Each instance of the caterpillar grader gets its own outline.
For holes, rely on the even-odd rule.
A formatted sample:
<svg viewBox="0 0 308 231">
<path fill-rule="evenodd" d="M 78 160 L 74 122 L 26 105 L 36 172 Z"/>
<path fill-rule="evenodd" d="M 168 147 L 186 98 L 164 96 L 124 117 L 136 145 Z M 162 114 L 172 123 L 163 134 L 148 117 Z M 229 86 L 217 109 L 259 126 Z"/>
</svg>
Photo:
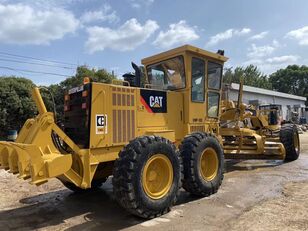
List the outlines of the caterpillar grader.
<svg viewBox="0 0 308 231">
<path fill-rule="evenodd" d="M 63 127 L 58 124 L 53 113 L 46 110 L 39 88 L 35 87 L 32 91 L 32 96 L 37 106 L 38 115 L 26 121 L 15 142 L 0 142 L 0 164 L 2 168 L 35 185 L 46 183 L 51 178 L 57 178 L 68 188 L 74 191 L 82 191 L 99 187 L 112 175 L 114 195 L 119 204 L 133 214 L 145 218 L 153 218 L 168 212 L 176 201 L 179 190 L 182 186 L 189 193 L 199 196 L 208 196 L 217 192 L 223 180 L 225 158 L 258 159 L 275 159 L 296 160 L 299 154 L 299 144 L 298 133 L 295 127 L 291 125 L 281 127 L 277 125 L 274 136 L 266 115 L 247 113 L 247 109 L 241 101 L 242 95 L 240 91 L 238 104 L 222 98 L 222 79 L 223 65 L 228 59 L 220 49 L 217 53 L 210 52 L 188 45 L 180 47 L 143 59 L 146 82 L 141 84 L 141 70 L 134 64 L 135 74 L 127 77 L 124 81 L 118 80 L 108 84 L 85 81 L 83 85 L 69 90 L 65 96 L 64 116 Z M 252 124 L 248 127 L 247 120 Z"/>
</svg>

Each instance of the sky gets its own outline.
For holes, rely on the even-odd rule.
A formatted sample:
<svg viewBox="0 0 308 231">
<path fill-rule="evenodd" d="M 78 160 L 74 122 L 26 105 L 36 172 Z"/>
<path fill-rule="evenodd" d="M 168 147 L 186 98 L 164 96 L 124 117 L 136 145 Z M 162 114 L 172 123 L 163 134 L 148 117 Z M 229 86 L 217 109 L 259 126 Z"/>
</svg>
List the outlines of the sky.
<svg viewBox="0 0 308 231">
<path fill-rule="evenodd" d="M 37 84 L 46 85 L 57 83 L 74 74 L 77 65 L 87 65 L 94 68 L 104 68 L 120 76 L 127 72 L 133 71 L 130 65 L 131 61 L 141 65 L 141 59 L 166 50 L 186 44 L 190 44 L 207 50 L 215 52 L 219 49 L 225 50 L 225 56 L 230 58 L 224 67 L 246 66 L 250 64 L 257 65 L 263 73 L 270 74 L 279 69 L 291 64 L 308 65 L 308 1 L 304 0 L 291 1 L 287 0 L 230 0 L 226 1 L 220 0 L 211 1 L 207 0 L 62 0 L 0 0 L 0 76 L 7 75 L 23 76 L 29 78 Z"/>
</svg>

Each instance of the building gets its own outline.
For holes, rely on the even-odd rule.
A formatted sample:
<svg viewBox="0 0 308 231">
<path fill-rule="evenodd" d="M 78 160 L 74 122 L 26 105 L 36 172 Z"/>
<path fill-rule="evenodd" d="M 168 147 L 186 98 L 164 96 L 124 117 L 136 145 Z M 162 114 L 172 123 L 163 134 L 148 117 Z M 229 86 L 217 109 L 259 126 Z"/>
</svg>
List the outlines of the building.
<svg viewBox="0 0 308 231">
<path fill-rule="evenodd" d="M 285 120 L 290 120 L 295 117 L 298 121 L 301 118 L 305 118 L 308 122 L 308 112 L 305 106 L 306 97 L 303 97 L 284 93 L 265 89 L 248 86 L 244 85 L 243 88 L 243 103 L 250 104 L 257 106 L 275 104 L 281 105 L 282 111 L 282 118 Z M 229 99 L 235 101 L 239 100 L 238 99 L 239 84 L 232 83 L 229 87 Z"/>
</svg>

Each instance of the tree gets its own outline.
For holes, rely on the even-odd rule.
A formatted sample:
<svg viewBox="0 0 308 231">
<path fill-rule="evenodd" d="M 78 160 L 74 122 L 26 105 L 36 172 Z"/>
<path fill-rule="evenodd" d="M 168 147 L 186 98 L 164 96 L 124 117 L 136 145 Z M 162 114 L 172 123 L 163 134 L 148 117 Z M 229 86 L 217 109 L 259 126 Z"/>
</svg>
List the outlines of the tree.
<svg viewBox="0 0 308 231">
<path fill-rule="evenodd" d="M 45 88 L 45 87 L 40 89 L 41 94 L 43 98 L 45 104 L 48 111 L 54 112 L 55 110 L 56 114 L 56 119 L 63 119 L 64 105 L 64 99 L 65 89 L 63 88 L 58 84 L 53 84 L 49 86 Z M 54 99 L 54 103 L 52 100 L 51 95 L 52 95 Z"/>
<path fill-rule="evenodd" d="M 0 80 L 0 134 L 1 137 L 5 137 L 8 130 L 19 130 L 27 119 L 33 117 L 37 111 L 34 103 L 31 99 L 31 93 L 30 89 L 32 89 L 34 85 L 30 80 L 24 78 L 10 77 L 1 77 Z"/>
<path fill-rule="evenodd" d="M 0 137 L 5 137 L 8 130 L 19 130 L 28 118 L 33 118 L 37 112 L 36 106 L 31 97 L 31 91 L 34 86 L 33 82 L 25 78 L 11 77 L 0 77 Z M 43 99 L 48 111 L 56 111 L 58 121 L 63 119 L 64 103 L 64 95 L 68 89 L 82 85 L 84 77 L 90 77 L 95 82 L 109 83 L 116 77 L 103 69 L 96 70 L 87 68 L 86 66 L 81 66 L 77 68 L 76 75 L 68 78 L 58 84 L 53 84 L 47 87 L 40 87 L 41 92 Z M 54 105 L 51 97 L 51 93 L 53 96 L 55 101 Z"/>
<path fill-rule="evenodd" d="M 250 65 L 246 67 L 236 67 L 233 71 L 233 68 L 226 68 L 223 77 L 223 82 L 228 84 L 233 83 L 240 83 L 240 79 L 243 78 L 244 80 L 244 84 L 250 86 L 268 89 L 271 89 L 271 84 L 268 79 L 268 77 L 261 72 L 257 67 L 253 65 Z"/>
<path fill-rule="evenodd" d="M 301 96 L 308 97 L 308 66 L 288 65 L 285 69 L 281 69 L 272 74 L 271 74 L 269 79 L 273 87 L 273 89 L 278 91 L 287 93 Z M 306 103 L 308 106 L 307 102 Z"/>
<path fill-rule="evenodd" d="M 78 86 L 82 85 L 84 77 L 89 77 L 93 82 L 110 83 L 111 83 L 112 80 L 116 78 L 116 77 L 104 69 L 98 69 L 100 70 L 93 69 L 95 68 L 90 69 L 86 66 L 79 66 L 77 68 L 75 76 L 66 79 L 59 84 L 63 89 L 69 89 Z"/>
<path fill-rule="evenodd" d="M 49 85 L 48 89 L 52 94 L 54 98 L 55 102 L 55 106 L 53 104 L 51 97 L 46 91 L 42 91 L 45 103 L 48 110 L 53 111 L 55 107 L 56 112 L 58 120 L 62 120 L 64 111 L 64 96 L 68 89 L 79 86 L 83 84 L 83 79 L 88 76 L 93 82 L 110 83 L 116 78 L 115 76 L 104 69 L 100 69 L 96 70 L 95 68 L 90 69 L 86 66 L 79 66 L 76 71 L 75 76 L 70 77 L 66 79 L 58 84 Z"/>
</svg>

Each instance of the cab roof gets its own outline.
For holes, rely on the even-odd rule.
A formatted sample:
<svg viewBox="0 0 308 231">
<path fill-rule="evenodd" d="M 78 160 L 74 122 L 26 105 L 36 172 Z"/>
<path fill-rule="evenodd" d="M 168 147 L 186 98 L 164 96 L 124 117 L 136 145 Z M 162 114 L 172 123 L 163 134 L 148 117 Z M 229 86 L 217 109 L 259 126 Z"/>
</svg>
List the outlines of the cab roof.
<svg viewBox="0 0 308 231">
<path fill-rule="evenodd" d="M 190 45 L 185 45 L 178 47 L 161 53 L 142 59 L 141 61 L 143 65 L 146 65 L 161 61 L 185 52 L 189 52 L 193 53 L 209 58 L 223 62 L 225 62 L 229 59 L 228 58 L 219 54 L 207 51 L 197 47 Z"/>
</svg>

